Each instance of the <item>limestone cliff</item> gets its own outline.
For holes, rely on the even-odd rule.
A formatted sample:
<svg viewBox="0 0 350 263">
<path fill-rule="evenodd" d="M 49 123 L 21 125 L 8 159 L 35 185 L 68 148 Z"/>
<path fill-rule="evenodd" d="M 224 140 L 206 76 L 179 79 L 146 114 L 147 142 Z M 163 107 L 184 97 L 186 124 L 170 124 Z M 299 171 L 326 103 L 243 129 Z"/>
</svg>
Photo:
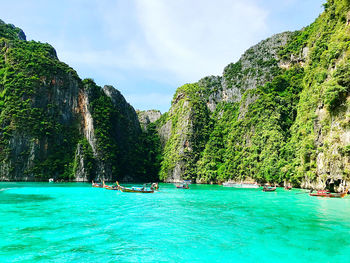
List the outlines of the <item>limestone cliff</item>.
<svg viewBox="0 0 350 263">
<path fill-rule="evenodd" d="M 295 158 L 292 163 L 303 187 L 321 189 L 327 187 L 332 190 L 341 191 L 350 185 L 350 161 L 349 157 L 350 133 L 349 119 L 350 105 L 350 84 L 349 80 L 350 72 L 350 62 L 348 40 L 350 29 L 350 1 L 330 0 L 325 5 L 325 12 L 310 26 L 305 29 L 304 34 L 308 36 L 301 41 L 301 34 L 298 39 L 302 43 L 298 47 L 294 41 L 294 49 L 290 48 L 293 56 L 300 56 L 308 50 L 304 65 L 306 75 L 304 79 L 305 86 L 300 96 L 300 102 L 298 108 L 298 115 L 293 126 L 291 143 L 296 151 Z"/>
<path fill-rule="evenodd" d="M 299 31 L 276 35 L 247 50 L 238 62 L 228 65 L 224 70 L 223 75 L 206 77 L 193 84 L 189 84 L 179 88 L 175 95 L 169 112 L 156 122 L 164 149 L 161 176 L 166 181 L 176 181 L 187 179 L 204 183 L 251 178 L 261 182 L 272 182 L 280 184 L 291 182 L 293 185 L 319 189 L 327 187 L 338 192 L 350 185 L 350 143 L 349 74 L 350 70 L 348 38 L 350 27 L 350 4 L 344 0 L 330 0 L 324 5 L 325 11 L 313 24 Z"/>
<path fill-rule="evenodd" d="M 179 181 L 183 179 L 191 179 L 198 182 L 204 182 L 217 181 L 217 178 L 208 179 L 200 175 L 198 168 L 202 158 L 202 153 L 205 149 L 211 135 L 215 130 L 215 122 L 218 122 L 226 110 L 225 115 L 229 115 L 233 104 L 242 104 L 238 115 L 233 111 L 232 114 L 243 118 L 247 110 L 248 105 L 255 101 L 260 95 L 247 92 L 250 90 L 254 90 L 258 87 L 273 79 L 279 71 L 279 61 L 278 52 L 287 42 L 291 37 L 293 33 L 287 32 L 272 37 L 247 50 L 238 62 L 228 65 L 224 70 L 223 76 L 212 76 L 206 77 L 198 81 L 198 83 L 185 85 L 179 88 L 174 96 L 171 107 L 165 118 L 158 122 L 158 129 L 164 148 L 164 159 L 162 165 L 161 178 L 168 182 Z M 224 127 L 225 130 L 230 127 Z"/>
<path fill-rule="evenodd" d="M 149 124 L 152 123 L 156 122 L 161 116 L 161 112 L 159 110 L 155 110 L 139 111 L 138 109 L 137 113 L 139 121 L 143 130 L 146 131 Z"/>
<path fill-rule="evenodd" d="M 31 41 L 26 41 L 23 31 L 0 20 L 0 180 L 46 180 L 51 177 L 57 180 L 88 181 L 94 179 L 137 181 L 148 180 L 147 173 L 143 159 L 143 136 L 135 110 L 125 100 L 119 91 L 110 86 L 99 87 L 90 79 L 82 81 L 74 70 L 58 60 L 55 49 L 49 45 Z"/>
</svg>

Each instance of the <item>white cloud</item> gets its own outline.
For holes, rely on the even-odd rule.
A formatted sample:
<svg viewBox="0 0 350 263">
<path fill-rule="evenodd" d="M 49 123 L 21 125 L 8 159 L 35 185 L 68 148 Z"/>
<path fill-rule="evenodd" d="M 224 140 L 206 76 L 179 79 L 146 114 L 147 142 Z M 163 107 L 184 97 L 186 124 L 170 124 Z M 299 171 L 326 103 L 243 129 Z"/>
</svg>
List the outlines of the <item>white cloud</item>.
<svg viewBox="0 0 350 263">
<path fill-rule="evenodd" d="M 266 22 L 267 12 L 260 8 L 251 1 L 227 0 L 218 0 L 214 1 L 208 0 L 179 0 L 175 1 L 155 0 L 136 0 L 139 23 L 143 31 L 149 50 L 144 50 L 152 55 L 150 64 L 156 67 L 168 69 L 185 81 L 195 81 L 208 74 L 220 74 L 224 66 L 233 61 L 238 59 L 246 48 L 260 40 L 267 30 Z"/>
<path fill-rule="evenodd" d="M 57 50 L 59 58 L 77 70 L 82 77 L 92 77 L 101 85 L 106 83 L 114 85 L 125 94 L 132 93 L 133 101 L 145 102 L 153 100 L 163 102 L 167 97 L 143 97 L 145 93 L 173 94 L 176 87 L 188 82 L 193 82 L 207 75 L 220 74 L 226 65 L 237 60 L 246 49 L 272 34 L 287 30 L 295 30 L 310 23 L 322 9 L 321 5 L 325 0 L 156 0 L 68 0 L 54 1 L 36 0 L 30 4 L 25 0 L 16 0 L 16 5 L 11 1 L 4 1 L 0 10 L 0 18 L 7 22 L 23 28 L 29 39 L 51 43 Z M 136 107 L 143 108 L 137 102 Z M 52 9 L 56 12 L 46 12 Z"/>
<path fill-rule="evenodd" d="M 171 82 L 175 80 L 180 83 L 193 82 L 207 75 L 219 75 L 227 64 L 237 60 L 244 51 L 267 35 L 267 12 L 251 0 L 179 0 L 175 1 L 163 0 L 134 0 L 134 2 L 112 1 L 104 1 L 96 2 L 96 9 L 102 22 L 104 34 L 107 38 L 108 43 L 103 43 L 104 49 L 96 50 L 96 46 L 85 46 L 79 43 L 80 50 L 61 50 L 61 57 L 77 64 L 81 63 L 93 65 L 93 67 L 111 67 L 124 70 L 128 69 L 141 71 L 150 78 L 164 82 L 164 75 L 170 76 Z M 82 39 L 83 44 L 88 42 Z"/>
</svg>

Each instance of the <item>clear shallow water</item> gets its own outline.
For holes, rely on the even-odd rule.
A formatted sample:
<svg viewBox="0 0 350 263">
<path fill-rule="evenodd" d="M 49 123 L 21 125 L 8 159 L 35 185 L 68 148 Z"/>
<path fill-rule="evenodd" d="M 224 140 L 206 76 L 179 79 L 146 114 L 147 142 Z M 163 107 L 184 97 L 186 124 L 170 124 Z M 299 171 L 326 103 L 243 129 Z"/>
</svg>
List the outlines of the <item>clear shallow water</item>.
<svg viewBox="0 0 350 263">
<path fill-rule="evenodd" d="M 310 197 L 301 190 L 287 191 L 280 189 L 272 193 L 265 193 L 255 189 L 237 189 L 206 185 L 191 185 L 191 190 L 177 189 L 172 184 L 161 184 L 159 192 L 152 194 L 136 194 L 93 188 L 88 184 L 78 183 L 51 184 L 47 183 L 0 183 L 0 262 L 309 262 L 313 261 L 332 262 L 347 262 L 350 255 L 350 199 L 329 199 Z"/>
</svg>

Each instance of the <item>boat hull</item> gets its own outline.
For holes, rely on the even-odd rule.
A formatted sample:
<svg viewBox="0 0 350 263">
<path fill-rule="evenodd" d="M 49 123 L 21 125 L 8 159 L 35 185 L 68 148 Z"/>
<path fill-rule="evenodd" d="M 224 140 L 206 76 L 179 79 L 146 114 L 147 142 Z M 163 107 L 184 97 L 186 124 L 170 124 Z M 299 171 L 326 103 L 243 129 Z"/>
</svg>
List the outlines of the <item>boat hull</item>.
<svg viewBox="0 0 350 263">
<path fill-rule="evenodd" d="M 176 186 L 176 188 L 181 189 L 189 189 L 189 187 L 187 186 Z"/>
<path fill-rule="evenodd" d="M 272 187 L 274 188 L 263 188 L 263 190 L 261 191 L 268 192 L 272 192 L 276 191 L 276 187 Z"/>
<path fill-rule="evenodd" d="M 313 196 L 321 197 L 336 198 L 342 198 L 346 196 L 348 194 L 346 193 L 342 193 L 338 194 L 334 193 L 320 193 L 322 194 L 316 193 L 311 193 L 308 195 Z"/>
<path fill-rule="evenodd" d="M 123 187 L 119 186 L 119 190 L 122 192 L 135 193 L 154 193 L 154 190 L 147 190 L 135 189 Z"/>
<path fill-rule="evenodd" d="M 118 188 L 113 186 L 105 186 L 104 188 L 107 190 L 118 190 Z"/>
</svg>

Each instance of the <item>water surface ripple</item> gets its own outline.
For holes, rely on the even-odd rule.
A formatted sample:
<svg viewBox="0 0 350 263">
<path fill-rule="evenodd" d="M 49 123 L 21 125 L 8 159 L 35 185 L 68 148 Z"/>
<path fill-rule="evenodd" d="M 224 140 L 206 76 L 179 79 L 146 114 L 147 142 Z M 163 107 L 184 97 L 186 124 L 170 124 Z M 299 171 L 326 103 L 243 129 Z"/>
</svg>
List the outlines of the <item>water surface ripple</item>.
<svg viewBox="0 0 350 263">
<path fill-rule="evenodd" d="M 206 185 L 191 185 L 191 190 L 177 189 L 172 184 L 161 184 L 159 192 L 152 194 L 136 194 L 93 188 L 88 184 L 80 183 L 51 184 L 47 183 L 0 183 L 0 262 L 239 262 L 308 262 L 312 261 L 333 262 L 347 262 L 350 254 L 350 199 L 327 199 L 311 197 L 302 190 L 287 191 L 280 189 L 272 193 L 265 193 L 255 189 L 237 189 Z"/>
</svg>

